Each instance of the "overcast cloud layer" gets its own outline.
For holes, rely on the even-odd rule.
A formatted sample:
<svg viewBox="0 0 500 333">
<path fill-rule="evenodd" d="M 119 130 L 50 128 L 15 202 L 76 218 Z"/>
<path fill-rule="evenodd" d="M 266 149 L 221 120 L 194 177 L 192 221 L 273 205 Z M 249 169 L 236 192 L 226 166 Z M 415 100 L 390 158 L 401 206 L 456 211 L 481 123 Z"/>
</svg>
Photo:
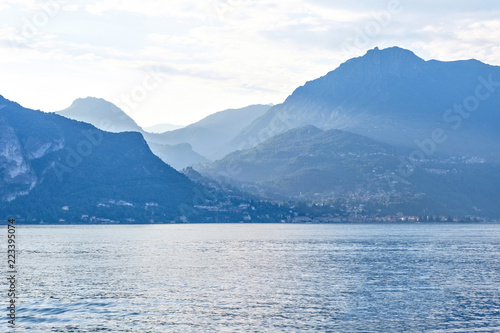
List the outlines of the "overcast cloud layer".
<svg viewBox="0 0 500 333">
<path fill-rule="evenodd" d="M 475 58 L 487 63 L 500 65 L 500 4 L 498 0 L 482 1 L 449 0 L 433 1 L 401 0 L 375 1 L 288 0 L 284 1 L 260 0 L 106 0 L 70 1 L 0 0 L 0 94 L 27 107 L 53 111 L 65 108 L 76 98 L 89 96 L 102 97 L 117 104 L 143 126 L 163 122 L 188 124 L 218 110 L 260 103 L 280 103 L 297 87 L 332 70 L 349 58 L 362 55 L 375 46 L 382 48 L 397 45 L 411 50 L 424 59 L 454 60 Z"/>
</svg>

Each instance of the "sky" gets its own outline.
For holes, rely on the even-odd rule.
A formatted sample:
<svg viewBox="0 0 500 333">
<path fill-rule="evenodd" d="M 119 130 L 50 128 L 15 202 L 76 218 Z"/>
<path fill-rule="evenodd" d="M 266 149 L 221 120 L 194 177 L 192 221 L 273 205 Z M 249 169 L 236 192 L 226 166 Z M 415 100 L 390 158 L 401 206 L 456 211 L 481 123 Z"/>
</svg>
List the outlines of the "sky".
<svg viewBox="0 0 500 333">
<path fill-rule="evenodd" d="M 71 0 L 0 0 L 0 95 L 30 108 L 49 112 L 67 109 L 76 98 L 89 96 L 103 98 L 116 104 L 143 126 L 165 123 L 187 125 L 217 111 L 255 104 L 279 104 L 298 87 L 333 70 L 350 58 L 363 55 L 369 48 L 399 46 L 411 50 L 424 59 L 453 60 L 474 58 L 493 65 L 500 65 L 500 2 L 496 0 L 471 1 L 467 0 L 368 0 L 364 1 L 306 0 Z"/>
</svg>

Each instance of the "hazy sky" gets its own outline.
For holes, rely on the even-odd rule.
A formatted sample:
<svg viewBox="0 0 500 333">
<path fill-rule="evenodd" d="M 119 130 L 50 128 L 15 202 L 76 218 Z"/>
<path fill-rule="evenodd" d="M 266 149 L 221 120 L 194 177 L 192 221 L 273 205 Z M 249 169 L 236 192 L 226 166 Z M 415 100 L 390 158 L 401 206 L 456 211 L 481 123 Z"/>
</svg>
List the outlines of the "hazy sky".
<svg viewBox="0 0 500 333">
<path fill-rule="evenodd" d="M 145 126 L 163 122 L 188 124 L 216 111 L 260 103 L 280 103 L 297 87 L 332 70 L 350 57 L 363 55 L 368 49 L 378 46 L 382 48 L 396 45 L 410 49 L 425 59 L 451 60 L 476 58 L 487 63 L 500 65 L 500 2 L 496 0 L 487 1 L 453 0 L 427 1 L 409 0 L 367 1 L 297 0 L 105 0 L 71 1 L 0 0 L 0 94 L 29 108 L 55 111 L 68 107 L 75 98 L 89 96 L 102 97 L 120 106 L 140 124 Z"/>
</svg>

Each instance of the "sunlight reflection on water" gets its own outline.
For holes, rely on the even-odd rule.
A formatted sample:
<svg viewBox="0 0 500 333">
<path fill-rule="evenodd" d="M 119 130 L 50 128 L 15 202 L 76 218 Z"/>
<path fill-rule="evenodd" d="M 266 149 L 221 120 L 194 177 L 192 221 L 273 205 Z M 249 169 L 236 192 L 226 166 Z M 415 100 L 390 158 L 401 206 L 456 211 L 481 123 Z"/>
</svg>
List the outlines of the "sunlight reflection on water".
<svg viewBox="0 0 500 333">
<path fill-rule="evenodd" d="M 242 331 L 274 332 L 306 331 L 414 331 L 429 330 L 439 332 L 500 331 L 500 225 L 489 224 L 459 225 L 432 224 L 404 225 L 375 224 L 299 225 L 226 224 L 216 225 L 109 226 L 51 226 L 37 227 L 19 226 L 18 231 L 18 309 L 17 330 L 33 332 L 179 332 Z M 0 329 L 7 330 L 5 319 Z"/>
</svg>

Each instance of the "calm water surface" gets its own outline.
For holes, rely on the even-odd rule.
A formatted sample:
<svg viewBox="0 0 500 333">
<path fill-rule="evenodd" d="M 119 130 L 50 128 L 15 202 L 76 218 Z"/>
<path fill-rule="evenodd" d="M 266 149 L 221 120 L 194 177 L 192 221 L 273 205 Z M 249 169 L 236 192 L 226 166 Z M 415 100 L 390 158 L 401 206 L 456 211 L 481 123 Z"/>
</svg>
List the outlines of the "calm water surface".
<svg viewBox="0 0 500 333">
<path fill-rule="evenodd" d="M 317 332 L 389 332 L 412 331 L 448 332 L 500 332 L 500 225 L 491 224 L 459 225 L 430 224 L 320 225 L 261 225 L 233 224 L 229 225 L 88 226 L 50 226 L 38 227 L 18 226 L 18 316 L 16 332 Z M 2 230 L 0 249 L 6 254 L 6 230 Z M 0 331 L 7 331 L 6 319 L 3 314 Z M 2 304 L 4 309 L 7 291 L 4 284 Z M 6 257 L 0 271 L 6 277 Z"/>
</svg>

